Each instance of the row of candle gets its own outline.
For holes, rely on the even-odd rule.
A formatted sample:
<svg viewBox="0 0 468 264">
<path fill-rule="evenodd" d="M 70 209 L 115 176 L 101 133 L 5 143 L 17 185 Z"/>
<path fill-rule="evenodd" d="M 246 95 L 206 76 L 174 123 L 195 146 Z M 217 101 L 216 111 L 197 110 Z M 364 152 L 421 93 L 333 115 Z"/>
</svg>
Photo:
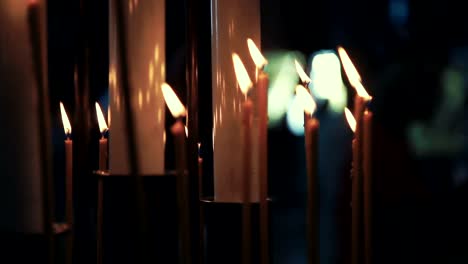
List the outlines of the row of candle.
<svg viewBox="0 0 468 264">
<path fill-rule="evenodd" d="M 371 99 L 361 83 L 361 78 L 344 49 L 339 46 L 338 53 L 347 76 L 351 84 L 357 91 L 355 98 L 354 115 L 346 108 L 345 113 L 351 128 L 355 134 L 353 141 L 352 198 L 352 255 L 353 263 L 359 263 L 361 251 L 360 244 L 362 231 L 360 229 L 361 220 L 365 223 L 364 255 L 367 264 L 370 258 L 371 225 L 370 220 L 371 201 L 370 196 L 371 164 L 370 160 L 371 148 L 371 126 L 372 114 L 366 105 Z M 319 244 L 318 236 L 319 226 L 318 203 L 319 191 L 317 175 L 317 155 L 319 122 L 314 116 L 316 104 L 307 87 L 312 81 L 296 60 L 296 68 L 303 85 L 297 85 L 296 93 L 304 110 L 304 121 L 308 192 L 307 201 L 308 243 L 309 263 L 319 262 Z M 243 164 L 243 193 L 242 197 L 243 209 L 243 263 L 250 263 L 250 216 L 251 190 L 250 186 L 251 158 L 251 126 L 253 110 L 253 103 L 249 96 L 249 90 L 254 86 L 239 56 L 234 52 L 232 56 L 234 68 L 239 87 L 246 99 L 242 108 Z M 263 241 L 268 241 L 268 199 L 267 154 L 267 100 L 268 76 L 263 70 L 264 66 L 268 63 L 252 40 L 248 38 L 247 43 L 253 60 L 257 68 L 256 75 L 256 86 L 259 114 L 259 130 L 258 137 L 260 165 L 259 169 L 260 179 L 260 233 Z M 184 206 L 187 213 L 188 200 L 185 176 L 186 165 L 185 156 L 185 138 L 187 132 L 181 118 L 187 114 L 185 108 L 169 85 L 164 83 L 161 87 L 164 98 L 171 113 L 177 121 L 170 129 L 175 139 L 177 177 L 180 181 L 180 204 Z M 60 105 L 65 133 L 68 137 L 65 141 L 67 199 L 67 222 L 71 224 L 73 216 L 71 207 L 72 201 L 71 181 L 72 177 L 72 153 L 71 126 L 62 103 Z M 99 170 L 107 170 L 107 139 L 103 136 L 108 129 L 100 106 L 96 102 L 96 111 L 99 125 L 102 135 L 99 146 Z M 267 243 L 262 243 L 261 248 L 262 263 L 268 263 L 268 248 Z M 364 201 L 364 219 L 361 219 L 361 205 Z M 188 230 L 181 230 L 180 234 L 189 234 Z M 188 228 L 187 222 L 179 225 Z M 189 217 L 179 217 L 186 221 Z M 189 239 L 180 238 L 188 243 Z"/>
</svg>

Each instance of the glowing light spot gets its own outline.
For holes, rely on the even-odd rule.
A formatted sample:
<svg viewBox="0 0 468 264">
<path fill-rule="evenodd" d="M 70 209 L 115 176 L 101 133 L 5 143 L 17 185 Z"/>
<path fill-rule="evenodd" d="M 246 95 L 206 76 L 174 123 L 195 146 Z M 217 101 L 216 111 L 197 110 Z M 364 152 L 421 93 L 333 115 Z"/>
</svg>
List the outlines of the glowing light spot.
<svg viewBox="0 0 468 264">
<path fill-rule="evenodd" d="M 287 126 L 289 130 L 293 135 L 298 136 L 303 136 L 304 134 L 304 111 L 303 106 L 299 97 L 295 95 L 289 107 L 289 109 L 286 116 Z"/>
<path fill-rule="evenodd" d="M 341 75 L 341 65 L 338 56 L 332 51 L 319 51 L 312 59 L 311 76 L 312 82 L 310 86 L 313 95 L 320 99 L 328 100 L 329 106 L 331 110 L 337 113 L 342 111 L 347 102 L 347 93 Z"/>
</svg>

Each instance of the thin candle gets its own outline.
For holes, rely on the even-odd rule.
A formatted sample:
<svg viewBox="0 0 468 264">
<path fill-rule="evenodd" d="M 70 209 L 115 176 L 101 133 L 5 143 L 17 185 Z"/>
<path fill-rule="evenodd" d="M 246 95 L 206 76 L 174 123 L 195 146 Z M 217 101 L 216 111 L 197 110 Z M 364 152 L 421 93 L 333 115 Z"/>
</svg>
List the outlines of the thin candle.
<svg viewBox="0 0 468 264">
<path fill-rule="evenodd" d="M 201 202 L 204 196 L 203 191 L 203 159 L 201 156 L 201 142 L 197 143 L 198 155 L 198 182 L 199 214 L 199 252 L 200 262 L 198 263 L 204 263 L 205 256 L 204 243 L 204 227 L 205 223 L 204 210 L 203 204 Z"/>
<path fill-rule="evenodd" d="M 362 179 L 361 175 L 358 170 L 359 159 L 360 155 L 359 156 L 358 142 L 356 136 L 357 122 L 350 110 L 347 108 L 345 108 L 345 115 L 349 125 L 351 129 L 355 134 L 352 143 L 352 168 L 351 172 L 352 184 L 352 193 L 351 204 L 352 208 L 351 231 L 351 252 L 352 264 L 360 264 L 362 246 L 361 243 L 362 236 L 361 232 L 362 217 L 361 212 L 362 204 Z"/>
<path fill-rule="evenodd" d="M 319 200 L 318 167 L 318 148 L 319 122 L 316 118 L 312 116 L 316 109 L 316 104 L 309 92 L 306 88 L 299 84 L 296 88 L 296 93 L 304 110 L 305 118 L 305 122 L 304 126 L 306 158 L 307 176 L 307 241 L 308 263 L 311 264 L 320 263 L 319 222 Z"/>
<path fill-rule="evenodd" d="M 232 57 L 237 81 L 242 92 L 245 95 L 246 99 L 242 107 L 242 125 L 243 123 L 241 134 L 243 137 L 243 174 L 242 203 L 243 207 L 242 214 L 242 263 L 247 264 L 251 263 L 251 152 L 252 148 L 251 143 L 251 132 L 252 114 L 253 104 L 251 100 L 248 96 L 248 92 L 252 85 L 250 78 L 239 56 L 233 52 Z"/>
<path fill-rule="evenodd" d="M 372 232 L 373 226 L 372 216 L 373 210 L 373 184 L 372 161 L 373 149 L 372 144 L 373 140 L 372 125 L 373 113 L 369 110 L 365 110 L 363 117 L 363 172 L 364 206 L 364 240 L 365 264 L 371 264 L 373 257 L 373 236 Z"/>
<path fill-rule="evenodd" d="M 73 186 L 73 143 L 70 137 L 71 137 L 72 130 L 70 122 L 63 104 L 64 103 L 60 102 L 60 108 L 62 121 L 66 138 L 64 143 L 65 149 L 65 169 L 66 201 L 65 216 L 67 224 L 71 227 L 69 231 L 71 233 L 67 238 L 66 254 L 67 256 L 67 263 L 71 263 L 71 259 L 73 246 Z"/>
<path fill-rule="evenodd" d="M 311 83 L 312 80 L 310 78 L 306 73 L 300 64 L 296 59 L 295 61 L 295 65 L 296 71 L 298 74 L 302 84 L 304 87 L 308 87 L 309 83 Z"/>
<path fill-rule="evenodd" d="M 171 128 L 171 132 L 174 138 L 175 145 L 176 165 L 176 174 L 179 215 L 179 227 L 180 251 L 179 256 L 180 258 L 179 263 L 186 264 L 191 263 L 190 234 L 190 230 L 189 225 L 190 221 L 189 216 L 190 218 L 189 212 L 190 208 L 188 199 L 189 195 L 188 180 L 186 172 L 186 148 L 185 144 L 186 136 L 186 130 L 184 124 L 182 123 L 182 119 L 186 114 L 186 110 L 173 90 L 167 83 L 163 83 L 161 87 L 165 101 L 173 117 L 177 120 Z"/>
<path fill-rule="evenodd" d="M 250 53 L 251 56 L 256 66 L 256 89 L 258 108 L 258 146 L 259 174 L 260 216 L 260 260 L 262 264 L 266 264 L 269 263 L 269 227 L 268 189 L 268 106 L 268 90 L 269 78 L 267 73 L 263 69 L 268 63 L 252 39 L 248 38 L 247 41 Z"/>
<path fill-rule="evenodd" d="M 99 142 L 99 170 L 103 171 L 107 170 L 108 158 L 108 140 L 105 136 L 105 134 L 108 129 L 102 110 L 99 104 L 96 101 L 95 105 L 97 118 L 101 135 Z M 103 259 L 103 239 L 102 235 L 103 221 L 103 179 L 99 177 L 98 182 L 98 202 L 97 215 L 97 264 L 102 263 Z"/>
<path fill-rule="evenodd" d="M 366 191 L 362 185 L 364 184 L 362 172 L 363 152 L 362 148 L 363 142 L 363 132 L 362 134 L 363 118 L 364 112 L 368 103 L 372 98 L 363 86 L 361 82 L 361 77 L 359 73 L 343 47 L 338 47 L 339 56 L 346 74 L 351 85 L 356 91 L 354 102 L 354 117 L 356 120 L 355 138 L 353 141 L 353 176 L 354 174 L 353 184 L 361 185 L 352 190 L 359 192 Z M 369 231 L 365 223 L 367 220 L 362 216 L 356 217 L 355 221 L 359 221 L 359 223 L 355 223 L 355 236 L 352 241 L 353 245 L 357 249 L 353 250 L 352 263 L 362 263 L 362 257 L 365 261 L 370 258 L 370 252 L 367 250 L 371 247 L 365 245 L 370 242 L 364 239 Z M 367 214 L 361 211 L 362 206 L 361 203 L 364 203 L 363 193 L 356 194 L 356 200 L 354 205 L 358 208 L 353 211 L 357 214 Z M 363 252 L 359 252 L 361 243 L 364 243 Z M 361 226 L 365 227 L 363 231 L 359 230 Z M 361 232 L 365 233 L 363 238 Z"/>
</svg>

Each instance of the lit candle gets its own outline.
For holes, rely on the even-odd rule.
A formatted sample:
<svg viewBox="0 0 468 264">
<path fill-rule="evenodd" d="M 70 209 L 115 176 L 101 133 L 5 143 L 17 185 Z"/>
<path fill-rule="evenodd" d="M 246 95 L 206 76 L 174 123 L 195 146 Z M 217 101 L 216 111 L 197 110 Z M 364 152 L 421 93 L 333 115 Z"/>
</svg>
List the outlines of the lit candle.
<svg viewBox="0 0 468 264">
<path fill-rule="evenodd" d="M 258 109 L 258 135 L 259 185 L 260 207 L 260 241 L 261 263 L 265 264 L 269 263 L 269 242 L 268 199 L 268 114 L 268 110 L 267 106 L 268 100 L 268 90 L 269 78 L 267 73 L 263 69 L 268 62 L 264 57 L 252 39 L 247 39 L 250 54 L 256 66 L 257 79 L 256 82 L 256 89 Z"/>
<path fill-rule="evenodd" d="M 99 142 L 99 170 L 103 171 L 107 170 L 108 158 L 108 140 L 105 136 L 105 134 L 108 129 L 102 110 L 99 104 L 96 101 L 95 105 L 97 118 L 101 135 Z M 98 178 L 98 199 L 97 222 L 98 229 L 97 236 L 97 255 L 98 263 L 102 263 L 102 250 L 103 252 L 102 243 L 102 236 L 103 214 L 103 185 L 102 178 Z"/>
<path fill-rule="evenodd" d="M 296 59 L 295 61 L 295 65 L 296 71 L 298 74 L 302 84 L 304 87 L 308 87 L 308 86 L 311 82 L 311 80 L 309 76 L 306 73 L 300 64 Z"/>
<path fill-rule="evenodd" d="M 357 124 L 356 120 L 351 112 L 348 108 L 345 108 L 345 112 L 346 118 L 351 129 L 355 134 L 352 143 L 352 168 L 351 172 L 352 182 L 352 196 L 351 200 L 352 212 L 352 218 L 351 222 L 352 227 L 351 234 L 351 250 L 352 264 L 359 264 L 361 257 L 361 229 L 362 217 L 361 213 L 362 191 L 362 179 L 360 174 L 358 170 L 357 170 L 359 162 L 359 147 L 356 135 Z"/>
<path fill-rule="evenodd" d="M 107 170 L 108 152 L 108 140 L 109 139 L 105 138 L 105 134 L 108 130 L 108 127 L 101 108 L 99 104 L 96 101 L 95 105 L 96 111 L 99 127 L 101 134 L 101 138 L 99 141 L 99 170 L 103 171 Z"/>
<path fill-rule="evenodd" d="M 354 102 L 354 117 L 356 121 L 355 136 L 353 142 L 353 184 L 360 185 L 353 188 L 353 192 L 360 192 L 355 194 L 355 200 L 352 205 L 357 209 L 352 212 L 360 215 L 356 217 L 355 222 L 356 227 L 353 229 L 356 233 L 354 238 L 352 239 L 353 247 L 359 248 L 362 241 L 364 244 L 363 253 L 358 253 L 360 249 L 353 250 L 354 254 L 352 257 L 354 263 L 362 263 L 361 258 L 361 254 L 366 261 L 370 257 L 370 252 L 367 250 L 371 247 L 366 245 L 370 242 L 365 239 L 361 240 L 367 237 L 366 233 L 370 232 L 365 224 L 368 220 L 362 218 L 362 204 L 364 202 L 362 192 L 366 190 L 363 189 L 362 160 L 363 160 L 362 143 L 363 139 L 362 128 L 362 121 L 364 112 L 368 103 L 372 98 L 363 86 L 361 82 L 361 76 L 352 62 L 344 48 L 338 46 L 338 53 L 345 72 L 351 85 L 356 91 Z M 364 226 L 364 230 L 360 231 L 360 226 Z M 361 232 L 365 233 L 363 238 Z"/>
<path fill-rule="evenodd" d="M 365 264 L 371 264 L 373 256 L 373 240 L 372 231 L 373 223 L 372 219 L 373 197 L 373 190 L 372 155 L 373 155 L 372 148 L 373 137 L 372 130 L 372 121 L 373 115 L 370 110 L 365 110 L 363 117 L 363 167 L 364 211 L 364 240 Z"/>
<path fill-rule="evenodd" d="M 319 186 L 317 166 L 318 168 L 318 144 L 319 122 L 316 118 L 312 116 L 316 109 L 316 104 L 307 89 L 301 85 L 296 86 L 296 94 L 300 101 L 304 110 L 305 120 L 304 128 L 306 157 L 307 177 L 307 221 L 308 263 L 313 264 L 320 263 L 319 228 Z"/>
<path fill-rule="evenodd" d="M 232 56 L 236 77 L 240 88 L 246 99 L 242 107 L 242 129 L 241 134 L 243 137 L 243 170 L 242 191 L 243 215 L 242 228 L 243 232 L 242 247 L 243 248 L 242 255 L 242 263 L 246 264 L 251 262 L 251 193 L 251 152 L 252 148 L 251 143 L 251 134 L 252 116 L 253 104 L 251 100 L 248 96 L 249 89 L 252 87 L 252 83 L 248 74 L 239 56 L 234 52 Z"/>
<path fill-rule="evenodd" d="M 73 226 L 73 163 L 73 143 L 70 138 L 72 130 L 71 129 L 71 125 L 67 115 L 66 111 L 62 102 L 60 102 L 60 106 L 62 121 L 66 137 L 66 139 L 64 143 L 65 147 L 65 174 L 66 196 L 66 206 L 65 210 L 66 220 L 67 224 L 71 227 Z M 67 238 L 67 245 L 66 249 L 67 253 L 67 262 L 71 264 L 70 260 L 72 255 L 72 251 L 73 235 L 72 228 L 69 229 L 70 234 Z"/>
<path fill-rule="evenodd" d="M 174 137 L 176 161 L 177 184 L 177 188 L 179 208 L 179 233 L 181 245 L 181 250 L 179 257 L 181 258 L 179 263 L 185 264 L 191 262 L 190 243 L 189 212 L 190 208 L 188 199 L 189 195 L 188 180 L 186 172 L 186 148 L 185 150 L 186 130 L 184 125 L 182 122 L 182 117 L 186 115 L 186 109 L 172 89 L 167 83 L 163 83 L 161 87 L 166 104 L 172 115 L 177 120 L 171 128 L 171 132 Z"/>
</svg>

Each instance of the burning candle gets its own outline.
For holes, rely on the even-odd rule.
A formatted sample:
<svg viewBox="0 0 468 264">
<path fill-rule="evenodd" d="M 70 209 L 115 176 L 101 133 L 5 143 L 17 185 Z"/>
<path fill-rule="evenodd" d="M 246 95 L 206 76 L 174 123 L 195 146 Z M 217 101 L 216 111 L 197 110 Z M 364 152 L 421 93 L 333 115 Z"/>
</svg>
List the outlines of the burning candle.
<svg viewBox="0 0 468 264">
<path fill-rule="evenodd" d="M 243 214 L 242 226 L 243 231 L 242 248 L 243 248 L 242 255 L 242 263 L 246 264 L 251 262 L 251 205 L 251 149 L 251 134 L 252 114 L 253 104 L 248 95 L 248 93 L 252 85 L 250 78 L 239 56 L 234 52 L 232 56 L 236 77 L 240 88 L 246 99 L 242 106 L 242 129 L 241 134 L 243 138 L 243 143 L 242 147 L 243 151 L 243 157 L 242 194 Z"/>
<path fill-rule="evenodd" d="M 62 121 L 66 138 L 64 143 L 65 147 L 65 174 L 66 196 L 66 209 L 65 207 L 66 222 L 72 227 L 73 223 L 73 160 L 73 143 L 70 138 L 72 130 L 70 122 L 67 115 L 66 111 L 62 102 L 60 102 L 60 106 Z M 73 233 L 70 227 L 70 234 L 67 240 L 67 248 L 66 246 L 67 253 L 68 263 L 70 263 L 69 259 L 71 258 L 72 254 Z"/>
<path fill-rule="evenodd" d="M 364 206 L 364 248 L 365 264 L 369 264 L 372 263 L 373 254 L 373 240 L 372 231 L 373 223 L 372 219 L 373 197 L 373 191 L 372 155 L 373 155 L 372 148 L 373 137 L 372 130 L 372 121 L 373 115 L 370 110 L 365 110 L 363 117 L 363 172 Z"/>
<path fill-rule="evenodd" d="M 269 250 L 268 243 L 269 239 L 268 204 L 268 128 L 268 109 L 267 105 L 268 101 L 268 90 L 269 78 L 267 73 L 262 69 L 267 65 L 268 61 L 264 57 L 252 39 L 248 38 L 247 41 L 250 53 L 251 56 L 256 66 L 256 89 L 258 109 L 258 142 L 259 180 L 260 212 L 260 239 L 261 263 L 269 263 Z"/>
<path fill-rule="evenodd" d="M 189 219 L 189 212 L 190 208 L 188 199 L 189 195 L 189 191 L 188 180 L 186 172 L 186 151 L 185 147 L 186 133 L 185 127 L 182 121 L 182 117 L 186 115 L 186 109 L 172 89 L 167 83 L 163 83 L 161 87 L 163 96 L 168 107 L 173 117 L 177 119 L 175 123 L 171 128 L 171 132 L 174 137 L 176 161 L 177 184 L 177 188 L 179 208 L 179 233 L 181 245 L 180 247 L 181 251 L 179 255 L 180 259 L 180 263 L 186 264 L 191 262 L 190 236 Z"/>
<path fill-rule="evenodd" d="M 352 264 L 359 264 L 361 257 L 361 231 L 362 217 L 361 212 L 362 190 L 362 179 L 360 174 L 358 170 L 359 158 L 359 147 L 356 135 L 357 122 L 350 110 L 347 108 L 345 108 L 345 112 L 346 118 L 351 129 L 355 134 L 352 143 L 352 168 L 351 172 L 352 182 L 352 196 L 351 201 L 352 211 L 352 215 L 351 246 L 351 250 Z"/>
<path fill-rule="evenodd" d="M 101 133 L 101 138 L 99 141 L 99 170 L 107 170 L 108 152 L 108 141 L 106 137 L 105 139 L 105 134 L 107 130 L 108 132 L 108 127 L 101 108 L 99 104 L 96 102 L 95 104 L 97 117 L 100 131 Z"/>
<path fill-rule="evenodd" d="M 353 142 L 353 181 L 352 179 L 353 184 L 360 185 L 353 188 L 353 192 L 360 192 L 352 195 L 355 199 L 353 205 L 356 209 L 353 208 L 353 214 L 359 214 L 359 216 L 356 215 L 355 223 L 356 227 L 353 229 L 356 233 L 352 243 L 355 248 L 352 258 L 354 263 L 362 263 L 361 258 L 361 254 L 363 255 L 365 261 L 369 260 L 370 252 L 367 250 L 371 247 L 366 245 L 370 242 L 365 239 L 370 230 L 366 223 L 369 222 L 365 217 L 367 213 L 362 211 L 362 207 L 361 203 L 365 202 L 362 193 L 366 191 L 363 186 L 364 182 L 362 173 L 363 159 L 362 145 L 363 137 L 362 129 L 364 112 L 368 103 L 372 98 L 363 86 L 361 82 L 361 76 L 352 62 L 344 48 L 338 46 L 338 53 L 345 72 L 351 85 L 356 91 L 354 103 L 354 117 L 356 121 L 355 136 Z M 364 251 L 358 254 L 361 242 L 363 237 Z M 360 226 L 364 226 L 364 230 L 360 231 Z M 361 236 L 360 232 L 364 232 L 364 237 Z M 364 213 L 364 219 L 360 217 Z"/>
<path fill-rule="evenodd" d="M 105 134 L 108 129 L 102 110 L 99 104 L 96 101 L 95 105 L 98 123 L 101 134 L 101 137 L 99 141 L 99 170 L 103 171 L 107 170 L 108 158 L 108 140 L 105 136 Z M 102 209 L 103 201 L 103 186 L 102 177 L 98 181 L 98 199 L 97 222 L 98 229 L 97 236 L 97 240 L 98 246 L 97 253 L 98 263 L 102 263 L 102 232 L 103 218 L 102 220 L 103 214 Z"/>
<path fill-rule="evenodd" d="M 296 88 L 296 94 L 300 100 L 299 101 L 304 109 L 305 121 L 304 127 L 305 131 L 306 166 L 307 168 L 307 231 L 308 253 L 308 264 L 320 263 L 319 229 L 319 185 L 317 168 L 318 158 L 318 144 L 319 122 L 317 119 L 312 116 L 316 109 L 316 104 L 309 92 L 304 86 L 298 85 Z"/>
<path fill-rule="evenodd" d="M 302 84 L 304 87 L 308 87 L 308 86 L 311 82 L 311 80 L 309 76 L 306 73 L 300 64 L 296 59 L 295 61 L 295 65 L 296 71 L 298 74 Z"/>
</svg>

